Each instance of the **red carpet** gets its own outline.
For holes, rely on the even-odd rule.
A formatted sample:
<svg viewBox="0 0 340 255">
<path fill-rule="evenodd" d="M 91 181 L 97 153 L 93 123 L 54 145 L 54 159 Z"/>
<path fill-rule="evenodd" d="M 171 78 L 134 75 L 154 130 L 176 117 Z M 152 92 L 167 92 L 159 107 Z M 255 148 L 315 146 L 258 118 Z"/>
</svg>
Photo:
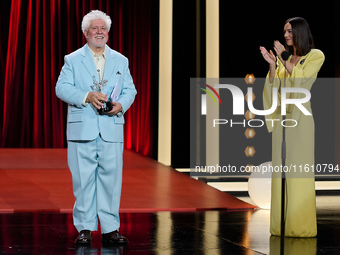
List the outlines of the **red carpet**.
<svg viewBox="0 0 340 255">
<path fill-rule="evenodd" d="M 123 186 L 120 212 L 144 212 L 167 211 L 189 211 L 219 209 L 237 210 L 244 209 L 254 209 L 255 207 L 223 192 L 217 190 L 199 181 L 192 179 L 187 175 L 179 172 L 154 160 L 129 150 L 124 150 Z M 0 212 L 37 211 L 49 211 L 68 212 L 72 211 L 74 200 L 72 190 L 71 175 L 67 166 L 66 149 L 0 149 Z"/>
</svg>

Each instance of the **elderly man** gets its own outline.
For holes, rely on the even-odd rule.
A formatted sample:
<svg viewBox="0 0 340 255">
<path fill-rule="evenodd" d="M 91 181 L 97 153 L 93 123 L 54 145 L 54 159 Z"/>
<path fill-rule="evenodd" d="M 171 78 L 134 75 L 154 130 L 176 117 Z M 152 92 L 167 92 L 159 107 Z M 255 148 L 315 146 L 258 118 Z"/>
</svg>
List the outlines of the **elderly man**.
<svg viewBox="0 0 340 255">
<path fill-rule="evenodd" d="M 125 244 L 129 241 L 118 232 L 120 225 L 119 212 L 122 178 L 123 132 L 124 114 L 134 101 L 136 90 L 128 66 L 127 58 L 107 46 L 108 34 L 111 24 L 111 18 L 102 12 L 97 10 L 85 15 L 82 22 L 82 30 L 87 42 L 83 47 L 67 55 L 56 85 L 56 95 L 68 105 L 67 133 L 68 147 L 68 163 L 72 176 L 75 203 L 73 213 L 74 224 L 79 233 L 75 241 L 79 244 L 92 244 L 92 231 L 97 231 L 98 218 L 100 222 L 103 243 Z M 108 101 L 112 101 L 110 109 L 102 109 Z"/>
</svg>

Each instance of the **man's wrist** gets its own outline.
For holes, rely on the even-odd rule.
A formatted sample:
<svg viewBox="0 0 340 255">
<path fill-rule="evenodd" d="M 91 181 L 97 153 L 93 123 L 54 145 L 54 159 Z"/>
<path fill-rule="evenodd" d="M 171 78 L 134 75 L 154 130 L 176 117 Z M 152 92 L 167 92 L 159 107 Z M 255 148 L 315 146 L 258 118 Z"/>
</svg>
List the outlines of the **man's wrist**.
<svg viewBox="0 0 340 255">
<path fill-rule="evenodd" d="M 89 103 L 88 100 L 88 96 L 90 92 L 87 92 L 84 97 L 82 104 L 84 106 L 85 106 Z"/>
<path fill-rule="evenodd" d="M 123 112 L 123 108 L 121 105 L 121 108 L 117 114 L 116 113 L 117 117 L 121 117 L 123 115 L 124 111 Z"/>
</svg>

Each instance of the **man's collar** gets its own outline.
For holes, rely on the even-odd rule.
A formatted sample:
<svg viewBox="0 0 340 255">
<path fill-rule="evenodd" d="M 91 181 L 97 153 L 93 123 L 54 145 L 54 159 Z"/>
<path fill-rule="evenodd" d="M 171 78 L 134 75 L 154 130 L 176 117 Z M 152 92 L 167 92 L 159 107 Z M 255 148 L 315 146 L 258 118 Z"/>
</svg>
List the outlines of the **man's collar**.
<svg viewBox="0 0 340 255">
<path fill-rule="evenodd" d="M 88 47 L 93 58 L 94 57 L 98 57 L 101 56 L 93 52 L 89 46 Z M 105 44 L 105 48 L 103 53 L 101 54 L 104 58 L 105 60 L 106 58 L 106 46 Z"/>
</svg>

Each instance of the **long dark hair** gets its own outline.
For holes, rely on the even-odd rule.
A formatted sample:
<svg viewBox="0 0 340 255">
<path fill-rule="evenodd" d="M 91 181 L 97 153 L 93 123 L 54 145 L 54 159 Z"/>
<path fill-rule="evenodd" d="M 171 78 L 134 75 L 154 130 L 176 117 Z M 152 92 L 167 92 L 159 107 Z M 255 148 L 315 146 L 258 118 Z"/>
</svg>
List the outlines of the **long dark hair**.
<svg viewBox="0 0 340 255">
<path fill-rule="evenodd" d="M 285 23 L 285 24 L 290 23 L 292 27 L 293 40 L 293 44 L 296 49 L 296 54 L 300 56 L 303 56 L 310 52 L 311 49 L 314 49 L 314 44 L 313 37 L 310 30 L 309 26 L 306 20 L 300 17 L 289 18 Z M 288 46 L 286 43 L 286 49 L 292 54 L 294 54 L 294 50 L 293 46 Z"/>
</svg>

